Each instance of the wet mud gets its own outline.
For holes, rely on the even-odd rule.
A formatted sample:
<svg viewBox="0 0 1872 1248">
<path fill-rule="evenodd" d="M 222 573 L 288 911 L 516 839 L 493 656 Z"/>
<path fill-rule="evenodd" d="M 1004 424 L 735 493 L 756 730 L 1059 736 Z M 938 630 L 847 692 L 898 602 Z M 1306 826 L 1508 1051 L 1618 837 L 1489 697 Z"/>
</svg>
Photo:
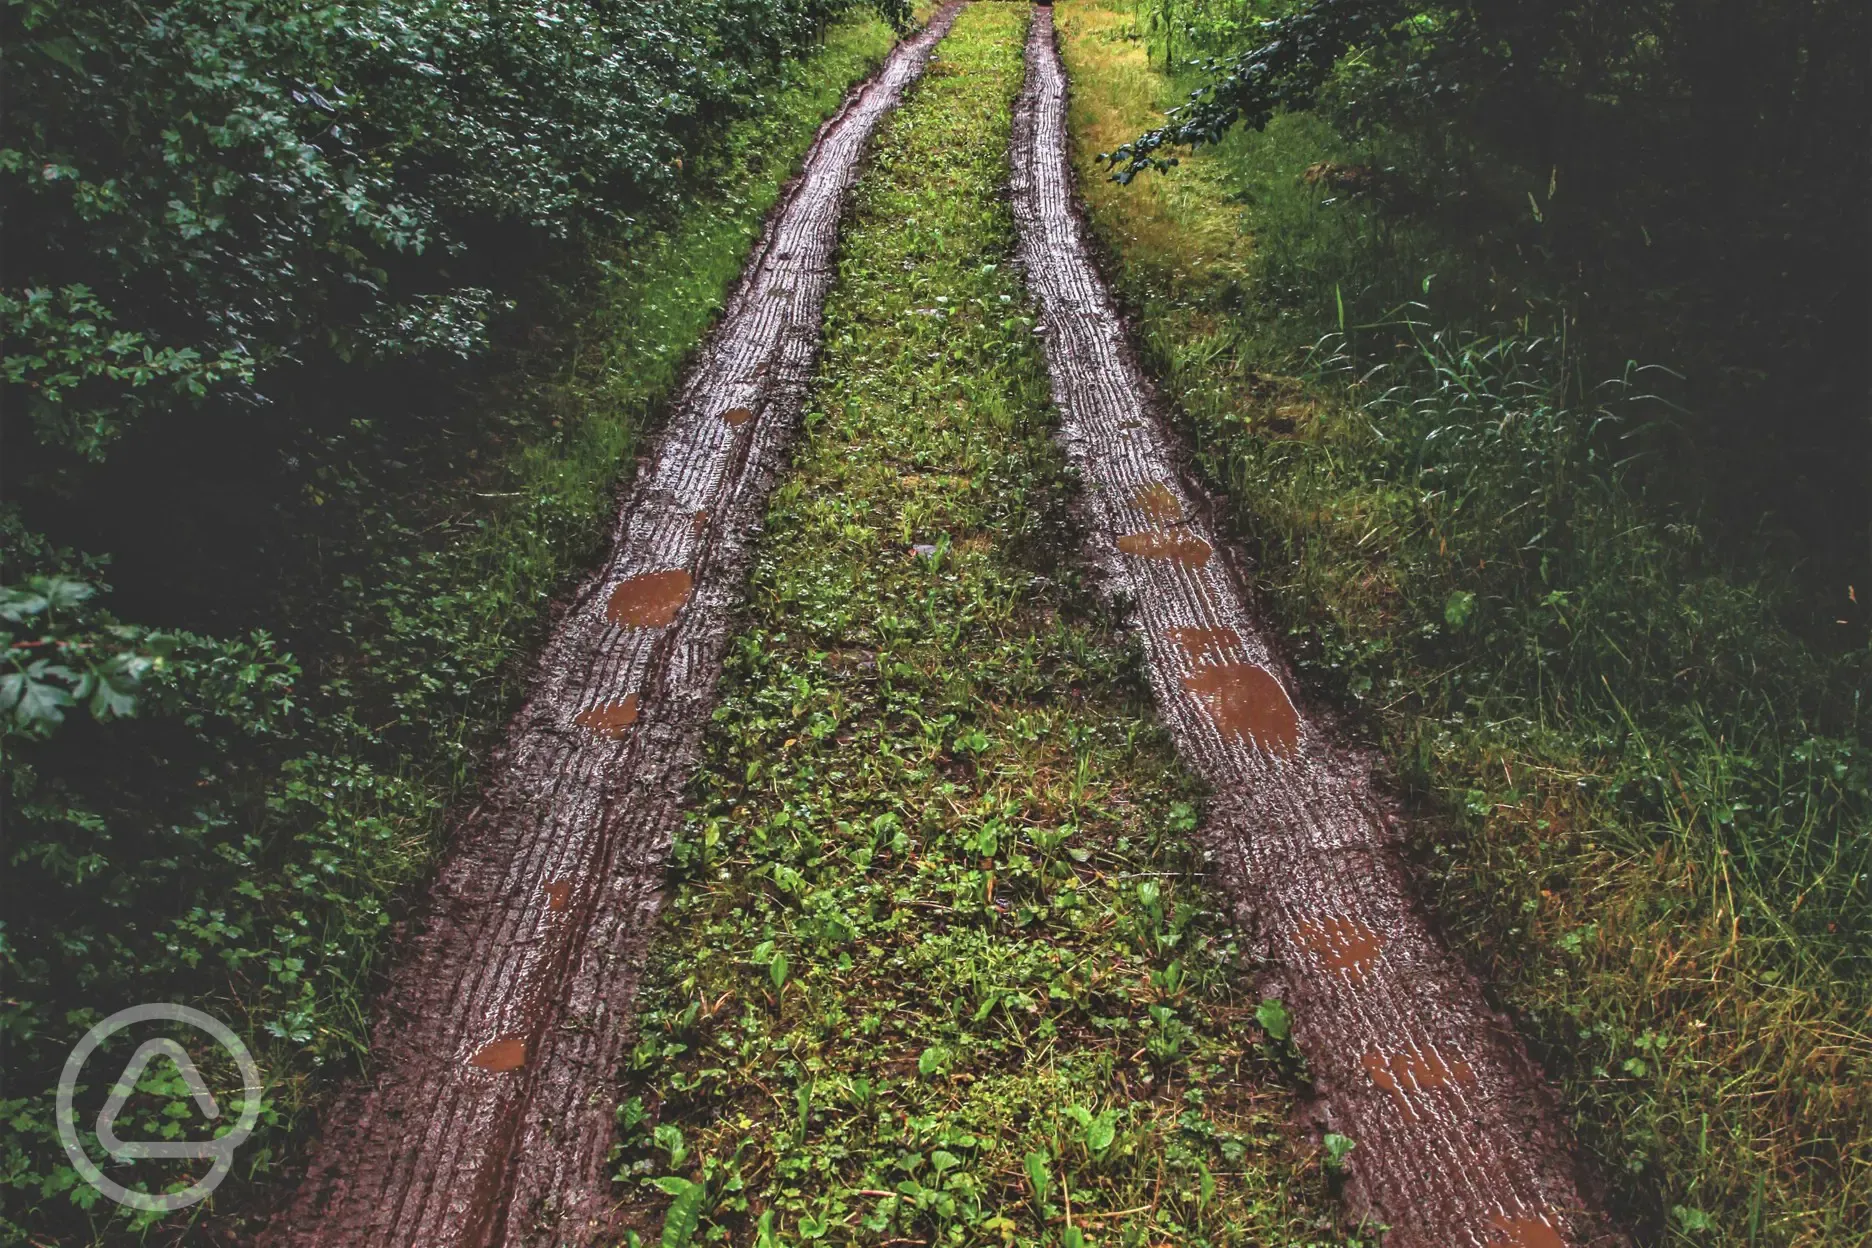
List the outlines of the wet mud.
<svg viewBox="0 0 1872 1248">
<path fill-rule="evenodd" d="M 647 573 L 631 577 L 612 591 L 605 613 L 612 623 L 625 628 L 664 628 L 672 623 L 693 592 L 693 578 L 687 569 L 679 568 Z"/>
<path fill-rule="evenodd" d="M 628 1021 L 684 786 L 692 773 L 761 517 L 813 371 L 841 215 L 873 131 L 923 69 L 961 5 L 952 3 L 901 45 L 821 130 L 797 179 L 772 215 L 735 292 L 617 514 L 609 554 L 558 619 L 476 807 L 458 820 L 434 885 L 401 947 L 372 1030 L 373 1075 L 346 1088 L 325 1116 L 304 1184 L 262 1240 L 279 1248 L 449 1248 L 491 1245 L 581 1245 L 609 1239 L 610 1181 L 605 1162 L 615 1134 L 616 1076 L 632 1036 Z"/>
<path fill-rule="evenodd" d="M 1252 612 L 1237 561 L 1216 552 L 1215 533 L 1130 348 L 1124 323 L 1099 275 L 1075 201 L 1067 146 L 1065 77 L 1055 46 L 1050 7 L 1041 6 L 1030 29 L 1027 82 L 1016 110 L 1012 186 L 1022 261 L 1042 315 L 1044 344 L 1065 445 L 1084 482 L 1094 553 L 1110 588 L 1132 604 L 1161 715 L 1213 792 L 1204 835 L 1232 904 L 1273 967 L 1263 987 L 1285 999 L 1319 1096 L 1313 1112 L 1322 1128 L 1354 1138 L 1346 1189 L 1350 1214 L 1387 1223 L 1386 1248 L 1566 1248 L 1623 1242 L 1583 1200 L 1571 1154 L 1541 1077 L 1509 1023 L 1486 1004 L 1479 982 L 1440 943 L 1416 904 L 1366 758 L 1340 744 L 1290 696 L 1286 669 Z"/>
<path fill-rule="evenodd" d="M 1214 550 L 1209 542 L 1187 529 L 1179 527 L 1167 530 L 1147 530 L 1123 534 L 1117 537 L 1116 546 L 1122 552 L 1139 558 L 1164 561 L 1183 566 L 1200 567 L 1207 564 Z"/>
</svg>

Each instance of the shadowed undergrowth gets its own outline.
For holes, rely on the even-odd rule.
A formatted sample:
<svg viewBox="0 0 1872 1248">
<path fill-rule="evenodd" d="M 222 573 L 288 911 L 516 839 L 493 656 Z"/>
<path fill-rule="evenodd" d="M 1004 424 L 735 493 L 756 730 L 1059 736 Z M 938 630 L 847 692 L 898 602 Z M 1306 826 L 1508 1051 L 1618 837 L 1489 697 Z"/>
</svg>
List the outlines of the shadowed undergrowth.
<svg viewBox="0 0 1872 1248">
<path fill-rule="evenodd" d="M 1872 680 L 1865 650 L 1816 651 L 1786 630 L 1780 579 L 1722 563 L 1694 526 L 1645 496 L 1632 433 L 1669 413 L 1646 397 L 1648 373 L 1582 377 L 1571 313 L 1456 251 L 1409 215 L 1333 183 L 1386 163 L 1386 151 L 1350 146 L 1314 115 L 1292 115 L 1125 189 L 1107 182 L 1097 156 L 1151 125 L 1179 93 L 1146 59 L 1129 10 L 1085 1 L 1060 5 L 1082 188 L 1149 355 L 1259 560 L 1258 582 L 1307 679 L 1358 710 L 1426 818 L 1422 868 L 1446 929 L 1520 1019 L 1624 1217 L 1648 1243 L 1856 1244 L 1872 1220 L 1872 1041 L 1867 1038 L 1872 771 L 1862 697 Z"/>
<path fill-rule="evenodd" d="M 763 217 L 823 118 L 893 44 L 889 26 L 869 15 L 833 26 L 821 51 L 774 71 L 762 114 L 720 134 L 671 227 L 595 253 L 529 287 L 519 323 L 536 327 L 492 364 L 315 398 L 356 404 L 333 435 L 298 446 L 260 500 L 223 499 L 266 593 L 216 583 L 185 599 L 199 609 L 279 623 L 282 632 L 219 648 L 183 636 L 162 670 L 149 674 L 140 718 L 100 723 L 75 715 L 49 750 L 9 741 L 4 1027 L 8 1072 L 0 1151 L 6 1233 L 68 1244 L 133 1237 L 149 1219 L 104 1203 L 65 1163 L 52 1128 L 52 1080 L 75 1036 L 104 1013 L 149 999 L 188 1002 L 228 1020 L 259 1056 L 267 1084 L 261 1129 L 213 1200 L 142 1233 L 152 1243 L 204 1235 L 199 1218 L 264 1205 L 327 1081 L 364 1060 L 370 997 L 393 919 L 434 858 L 447 808 L 472 793 L 480 757 L 507 715 L 550 600 L 594 558 L 639 440 L 739 273 Z M 174 1105 L 194 1113 L 170 1067 L 152 1066 L 122 1128 L 127 1139 L 179 1130 Z M 111 1050 L 97 1056 L 79 1109 L 102 1099 Z M 239 1101 L 237 1075 L 207 1070 L 222 1105 Z M 13 548 L 9 574 L 33 557 L 57 557 Z"/>
</svg>

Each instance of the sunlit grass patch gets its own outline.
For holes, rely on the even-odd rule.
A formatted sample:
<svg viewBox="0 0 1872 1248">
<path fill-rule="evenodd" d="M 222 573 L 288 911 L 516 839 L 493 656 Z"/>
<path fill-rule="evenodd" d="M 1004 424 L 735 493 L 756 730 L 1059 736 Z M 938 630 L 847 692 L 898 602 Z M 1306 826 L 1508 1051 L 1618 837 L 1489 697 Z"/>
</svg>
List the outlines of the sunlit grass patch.
<svg viewBox="0 0 1872 1248">
<path fill-rule="evenodd" d="M 1129 262 L 1159 290 L 1186 283 L 1217 285 L 1244 278 L 1249 244 L 1239 211 L 1225 199 L 1214 163 L 1202 158 L 1187 161 L 1166 175 L 1124 189 L 1108 181 L 1096 156 L 1113 150 L 1160 120 L 1164 109 L 1177 102 L 1177 92 L 1149 62 L 1129 11 L 1091 6 L 1061 7 L 1056 10 L 1059 27 L 1079 45 L 1096 48 L 1097 81 L 1072 80 L 1070 121 L 1080 192 L 1094 210 L 1107 243 L 1122 238 Z"/>
</svg>

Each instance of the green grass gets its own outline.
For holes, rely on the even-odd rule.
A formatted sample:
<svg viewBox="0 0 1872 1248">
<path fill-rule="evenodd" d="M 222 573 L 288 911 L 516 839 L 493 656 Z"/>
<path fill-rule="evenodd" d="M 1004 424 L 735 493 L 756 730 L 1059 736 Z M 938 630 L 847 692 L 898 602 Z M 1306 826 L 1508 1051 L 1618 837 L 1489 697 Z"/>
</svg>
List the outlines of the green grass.
<svg viewBox="0 0 1872 1248">
<path fill-rule="evenodd" d="M 1351 146 L 1314 115 L 1293 115 L 1126 189 L 1103 182 L 1096 155 L 1144 128 L 1183 90 L 1145 62 L 1128 7 L 1073 0 L 1061 5 L 1082 187 L 1151 361 L 1260 563 L 1259 586 L 1304 675 L 1323 695 L 1354 707 L 1422 815 L 1425 887 L 1450 937 L 1518 1016 L 1624 1220 L 1648 1243 L 1837 1245 L 1867 1242 L 1872 1219 L 1872 982 L 1872 753 L 1867 744 L 1872 651 L 1853 643 L 1818 650 L 1788 632 L 1777 570 L 1726 564 L 1692 525 L 1642 493 L 1649 465 L 1626 463 L 1628 433 L 1661 411 L 1640 399 L 1647 375 L 1581 376 L 1580 326 L 1520 275 L 1495 273 L 1406 214 L 1305 178 L 1317 163 L 1384 165 L 1384 148 Z M 1428 303 L 1405 318 L 1387 314 L 1409 297 Z"/>
<path fill-rule="evenodd" d="M 570 332 L 570 341 L 533 342 L 478 382 L 485 396 L 411 438 L 391 442 L 368 407 L 315 464 L 305 502 L 324 522 L 292 584 L 300 599 L 271 609 L 293 612 L 299 661 L 230 662 L 227 685 L 268 681 L 268 719 L 215 726 L 242 706 L 233 692 L 202 721 L 133 721 L 117 730 L 156 734 L 163 753 L 189 757 L 182 743 L 201 735 L 202 771 L 158 772 L 127 793 L 178 803 L 174 825 L 115 791 L 88 823 L 51 825 L 42 870 L 63 869 L 55 958 L 20 940 L 21 915 L 8 916 L 8 1100 L 0 1101 L 0 1183 L 8 1197 L 0 1235 L 75 1243 L 134 1234 L 142 1224 L 98 1199 L 64 1163 L 52 1128 L 51 1079 L 75 1035 L 120 1004 L 182 1000 L 226 1018 L 255 1048 L 269 1083 L 263 1125 L 212 1202 L 171 1220 L 172 1225 L 261 1202 L 332 1077 L 358 1068 L 366 1054 L 370 998 L 394 914 L 431 867 L 447 809 L 473 792 L 483 754 L 509 714 L 551 600 L 595 559 L 636 448 L 746 260 L 748 246 L 821 121 L 893 45 L 891 30 L 868 11 L 832 27 L 820 52 L 780 71 L 761 115 L 728 130 L 693 181 L 697 189 L 670 226 L 627 248 L 599 247 L 595 272 L 574 287 L 540 288 L 526 317 Z M 158 1067 L 146 1081 L 129 1138 L 152 1136 L 171 1100 Z M 12 853 L 32 856 L 31 817 L 50 817 L 29 805 L 11 827 Z M 21 784 L 57 785 L 56 775 L 24 773 Z"/>
<path fill-rule="evenodd" d="M 774 496 L 752 577 L 750 617 L 730 659 L 643 991 L 617 1165 L 621 1197 L 642 1242 L 1292 1245 L 1341 1242 L 1322 1161 L 1289 1136 L 1291 1056 L 1263 1037 L 1235 938 L 1218 919 L 1190 841 L 1199 801 L 1151 714 L 1137 659 L 1080 582 L 1063 460 L 1051 441 L 1047 383 L 1012 258 L 1012 222 L 1004 197 L 1010 104 L 1020 82 L 1025 6 L 977 5 L 963 15 L 922 84 L 880 134 L 874 163 L 860 187 L 827 315 L 827 341 L 794 470 Z"/>
</svg>

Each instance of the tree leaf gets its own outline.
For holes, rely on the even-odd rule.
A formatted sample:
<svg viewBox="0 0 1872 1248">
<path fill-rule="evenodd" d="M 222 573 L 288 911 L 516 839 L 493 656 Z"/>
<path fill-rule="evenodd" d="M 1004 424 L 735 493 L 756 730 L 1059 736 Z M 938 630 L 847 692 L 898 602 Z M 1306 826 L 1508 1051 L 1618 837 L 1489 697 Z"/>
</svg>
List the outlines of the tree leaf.
<svg viewBox="0 0 1872 1248">
<path fill-rule="evenodd" d="M 44 593 L 53 608 L 68 609 L 85 601 L 95 594 L 95 587 L 82 581 L 65 577 L 34 578 L 34 587 Z"/>
<path fill-rule="evenodd" d="M 0 618 L 16 623 L 43 612 L 49 607 L 50 601 L 44 594 L 17 587 L 2 587 L 0 591 Z"/>
<path fill-rule="evenodd" d="M 46 664 L 35 664 L 31 670 L 33 675 L 14 673 L 3 677 L 4 685 L 0 687 L 0 705 L 12 705 L 16 724 L 27 729 L 55 726 L 64 720 L 64 708 L 75 705 L 75 701 L 66 687 L 32 678 L 49 670 Z"/>
</svg>

